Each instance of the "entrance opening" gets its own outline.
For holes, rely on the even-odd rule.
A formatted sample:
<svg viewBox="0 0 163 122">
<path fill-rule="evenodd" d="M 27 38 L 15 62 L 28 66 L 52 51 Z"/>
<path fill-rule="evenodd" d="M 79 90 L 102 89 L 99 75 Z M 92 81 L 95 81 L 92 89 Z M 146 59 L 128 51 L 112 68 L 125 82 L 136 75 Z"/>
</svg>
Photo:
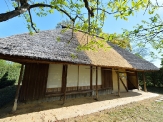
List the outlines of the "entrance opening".
<svg viewBox="0 0 163 122">
<path fill-rule="evenodd" d="M 132 72 L 134 73 L 127 73 L 127 77 L 128 89 L 130 90 L 134 89 L 138 89 L 138 83 L 137 76 L 136 72 Z"/>
</svg>

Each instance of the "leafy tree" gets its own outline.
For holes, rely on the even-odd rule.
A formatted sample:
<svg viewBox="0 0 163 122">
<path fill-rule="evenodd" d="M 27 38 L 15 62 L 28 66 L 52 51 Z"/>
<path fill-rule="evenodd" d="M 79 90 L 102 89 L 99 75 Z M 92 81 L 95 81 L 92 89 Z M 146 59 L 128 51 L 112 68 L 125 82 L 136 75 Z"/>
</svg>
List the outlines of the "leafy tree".
<svg viewBox="0 0 163 122">
<path fill-rule="evenodd" d="M 113 15 L 116 19 L 120 19 L 127 20 L 129 16 L 133 15 L 140 10 L 144 10 L 144 13 L 153 14 L 155 14 L 155 11 L 162 7 L 162 4 L 158 3 L 158 1 L 156 0 L 108 0 L 110 1 L 104 0 L 68 0 L 16 0 L 12 3 L 13 5 L 13 10 L 8 12 L 2 13 L 0 15 L 0 22 L 2 22 L 13 18 L 22 14 L 25 18 L 27 22 L 27 26 L 31 34 L 33 31 L 37 32 L 40 30 L 36 28 L 37 23 L 36 25 L 32 19 L 33 13 L 36 13 L 37 16 L 44 17 L 49 14 L 53 14 L 55 10 L 59 12 L 68 18 L 68 21 L 71 21 L 73 30 L 76 29 L 81 30 L 88 33 L 88 34 L 93 35 L 97 33 L 97 28 L 102 29 L 106 19 L 109 15 Z M 162 30 L 163 26 L 161 18 L 158 14 L 157 14 L 152 17 L 151 17 L 149 21 L 142 21 L 142 24 L 138 25 L 135 29 L 136 30 L 130 31 L 124 30 L 123 36 L 124 36 L 128 39 L 132 40 L 136 40 L 137 45 L 141 47 L 145 47 L 146 43 L 150 43 L 151 44 L 153 48 L 158 49 L 160 53 L 162 51 L 163 43 Z M 113 40 L 115 36 L 114 34 L 105 34 L 100 31 L 98 35 L 102 36 L 105 40 Z M 43 9 L 45 8 L 50 8 L 48 9 Z M 153 53 L 151 52 L 151 54 L 155 54 Z"/>
<path fill-rule="evenodd" d="M 90 34 L 95 33 L 95 29 L 103 27 L 105 20 L 107 16 L 112 14 L 116 19 L 120 18 L 126 20 L 128 16 L 132 15 L 137 11 L 141 9 L 145 9 L 149 4 L 149 0 L 126 0 L 122 1 L 116 0 L 105 1 L 95 0 L 76 0 L 78 1 L 72 0 L 48 0 L 50 1 L 44 0 L 16 0 L 13 3 L 14 10 L 0 14 L 0 22 L 2 22 L 13 18 L 22 14 L 24 14 L 28 24 L 28 28 L 31 32 L 33 30 L 37 32 L 39 32 L 38 31 L 35 24 L 32 20 L 32 16 L 31 11 L 34 11 L 38 16 L 43 17 L 54 12 L 54 11 L 58 11 L 64 15 L 71 21 L 73 22 L 73 27 L 87 32 L 87 30 Z M 46 10 L 43 8 L 49 8 L 48 10 L 46 9 Z"/>
<path fill-rule="evenodd" d="M 8 79 L 11 80 L 15 79 L 17 81 L 19 76 L 20 70 L 20 64 L 7 61 L 3 60 L 0 60 L 0 78 L 1 78 L 6 74 L 4 73 L 8 72 Z"/>
<path fill-rule="evenodd" d="M 96 33 L 94 35 L 98 36 L 103 38 L 103 35 L 110 37 L 112 37 L 110 41 L 108 37 L 108 40 L 114 44 L 115 44 L 125 49 L 128 49 L 130 52 L 132 50 L 131 43 L 130 45 L 130 40 L 127 38 L 122 36 L 122 35 L 114 33 L 115 34 L 111 34 L 103 33 L 101 29 L 102 28 L 96 28 Z M 56 27 L 57 29 L 66 28 L 72 28 L 73 26 L 73 22 L 68 20 L 63 20 L 62 22 L 58 23 L 57 23 Z M 101 36 L 100 33 L 104 34 Z"/>
<path fill-rule="evenodd" d="M 159 71 L 154 72 L 150 72 L 146 73 L 147 83 L 148 86 L 162 87 L 163 87 L 163 67 L 161 67 Z M 163 61 L 163 60 L 162 60 L 161 65 Z"/>
<path fill-rule="evenodd" d="M 115 33 L 113 38 L 111 39 L 113 40 L 108 40 L 111 42 L 121 47 L 130 51 L 132 50 L 131 44 L 129 43 L 131 43 L 129 38 L 123 37 L 122 35 L 118 34 Z"/>
<path fill-rule="evenodd" d="M 152 16 L 148 19 L 150 20 L 142 20 L 142 23 L 137 24 L 132 31 L 124 30 L 123 35 L 124 35 L 130 39 L 136 42 L 136 46 L 143 48 L 151 48 L 157 50 L 160 55 L 163 51 L 163 24 L 162 17 L 154 11 L 161 10 L 163 6 L 163 2 L 162 2 L 158 0 L 148 0 L 148 6 L 147 4 L 145 11 L 144 9 L 144 13 L 145 13 L 149 12 L 147 13 Z M 154 50 L 148 50 L 148 53 L 153 57 L 157 57 L 153 51 Z"/>
</svg>

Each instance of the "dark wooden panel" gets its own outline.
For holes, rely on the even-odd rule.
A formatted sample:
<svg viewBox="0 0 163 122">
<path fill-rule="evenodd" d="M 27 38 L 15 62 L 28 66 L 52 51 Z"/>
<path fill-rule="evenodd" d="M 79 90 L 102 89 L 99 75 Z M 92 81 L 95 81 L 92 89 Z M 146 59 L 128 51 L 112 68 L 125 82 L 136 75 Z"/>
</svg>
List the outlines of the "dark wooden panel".
<svg viewBox="0 0 163 122">
<path fill-rule="evenodd" d="M 48 72 L 49 65 L 47 64 L 26 64 L 25 67 L 24 77 L 23 78 L 20 96 L 19 98 L 21 101 L 32 100 L 38 99 L 44 97 L 46 92 L 46 86 L 47 82 Z"/>
<path fill-rule="evenodd" d="M 106 88 L 113 87 L 112 74 L 112 70 L 110 69 L 102 68 L 101 72 L 102 78 L 102 88 Z"/>
<path fill-rule="evenodd" d="M 67 70 L 68 66 L 67 65 L 63 65 L 62 72 L 62 87 L 61 91 L 63 94 L 66 90 L 67 84 Z"/>
</svg>

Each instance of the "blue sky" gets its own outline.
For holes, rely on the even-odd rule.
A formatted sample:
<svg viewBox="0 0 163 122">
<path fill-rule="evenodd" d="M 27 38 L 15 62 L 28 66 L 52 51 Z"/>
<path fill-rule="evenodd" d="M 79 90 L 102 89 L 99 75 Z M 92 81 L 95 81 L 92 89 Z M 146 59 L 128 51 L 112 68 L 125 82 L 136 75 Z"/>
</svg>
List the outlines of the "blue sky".
<svg viewBox="0 0 163 122">
<path fill-rule="evenodd" d="M 133 30 L 133 26 L 134 26 L 137 24 L 141 24 L 141 20 L 146 20 L 151 17 L 147 14 L 143 15 L 144 11 L 139 12 L 134 14 L 136 15 L 128 17 L 128 21 L 123 20 L 119 19 L 117 20 L 111 15 L 108 16 L 105 22 L 103 29 L 104 32 L 109 33 L 122 33 L 122 28 L 129 30 Z M 27 25 L 25 19 L 22 17 L 16 17 L 7 21 L 3 22 L 0 23 L 0 38 L 9 36 L 28 32 Z M 37 29 L 38 27 L 41 31 L 42 30 L 54 29 L 57 23 L 61 22 L 61 21 L 66 19 L 65 17 L 58 12 L 54 10 L 54 14 L 50 14 L 44 17 L 39 17 L 34 15 L 36 14 L 33 14 L 33 20 L 37 25 Z M 10 1 L 11 0 L 2 0 L 0 6 L 0 13 L 3 13 L 9 10 L 13 10 L 14 8 L 11 6 Z M 153 63 L 159 67 L 160 65 L 160 59 L 157 59 L 152 62 Z M 146 59 L 151 62 L 151 58 L 147 56 Z M 156 13 L 162 14 L 162 10 L 160 10 Z M 155 53 L 157 53 L 156 50 Z M 7 5 L 6 3 L 7 1 Z"/>
</svg>

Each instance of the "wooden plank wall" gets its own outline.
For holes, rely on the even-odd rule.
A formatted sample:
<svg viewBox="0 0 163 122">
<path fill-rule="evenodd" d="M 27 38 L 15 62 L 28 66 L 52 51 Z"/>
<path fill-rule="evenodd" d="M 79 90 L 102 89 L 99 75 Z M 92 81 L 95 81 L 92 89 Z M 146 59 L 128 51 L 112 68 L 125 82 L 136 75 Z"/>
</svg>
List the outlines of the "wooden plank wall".
<svg viewBox="0 0 163 122">
<path fill-rule="evenodd" d="M 47 82 L 48 72 L 49 65 L 47 64 L 37 64 L 33 63 L 35 64 L 26 64 L 25 67 L 24 78 L 23 76 L 22 86 L 20 91 L 19 100 L 21 101 L 32 100 L 36 100 L 44 97 L 46 92 L 46 86 Z"/>
<path fill-rule="evenodd" d="M 112 74 L 112 69 L 106 68 L 101 68 L 101 72 L 102 84 L 102 88 L 113 88 Z"/>
</svg>

